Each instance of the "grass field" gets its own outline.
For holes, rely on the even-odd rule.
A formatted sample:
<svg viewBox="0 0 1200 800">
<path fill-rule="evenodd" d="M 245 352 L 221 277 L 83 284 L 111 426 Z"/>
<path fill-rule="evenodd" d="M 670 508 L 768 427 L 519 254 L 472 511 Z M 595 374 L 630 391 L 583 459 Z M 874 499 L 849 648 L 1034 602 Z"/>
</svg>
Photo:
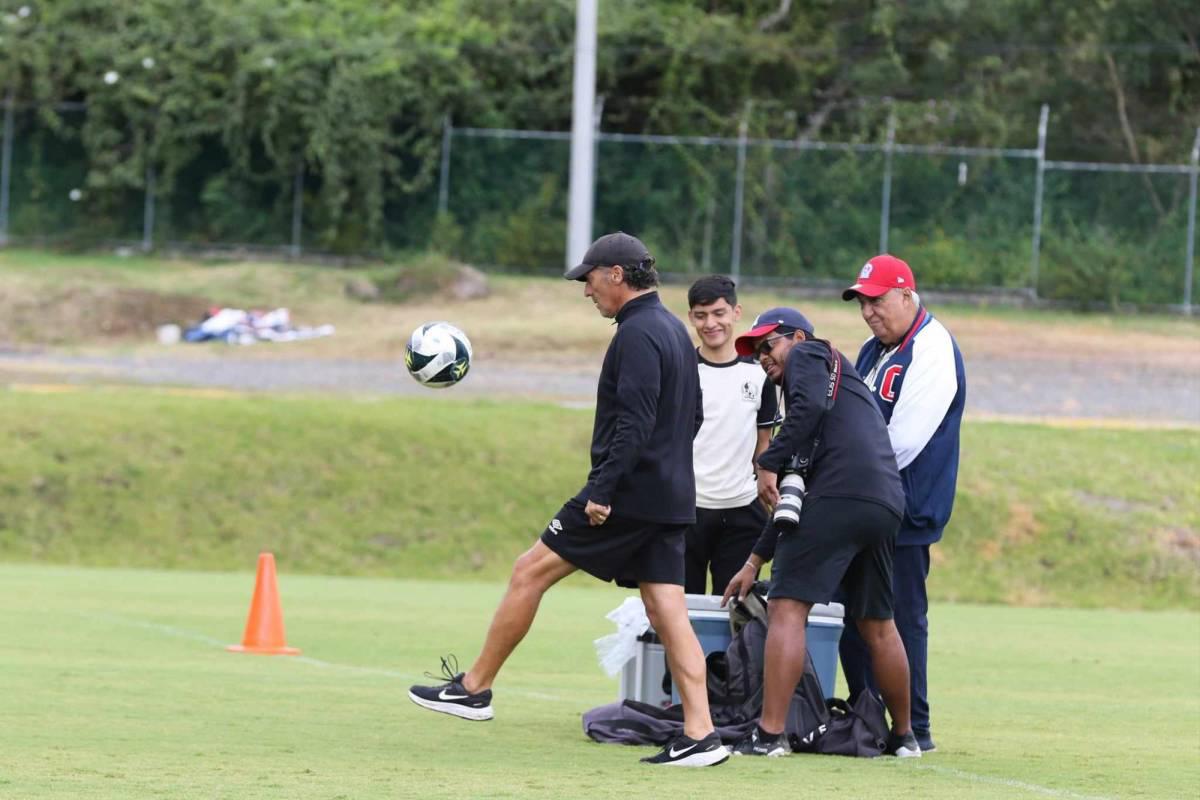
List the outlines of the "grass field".
<svg viewBox="0 0 1200 800">
<path fill-rule="evenodd" d="M 1195 798 L 1200 777 L 1200 431 L 1099 428 L 973 420 L 965 424 L 956 512 L 944 542 L 932 550 L 931 693 L 939 751 L 916 763 L 807 756 L 667 774 L 636 764 L 641 750 L 591 744 L 580 732 L 581 712 L 615 698 L 617 684 L 597 667 L 591 641 L 612 631 L 604 616 L 625 594 L 575 575 L 548 596 L 534 630 L 497 685 L 497 721 L 475 725 L 421 711 L 403 693 L 451 651 L 467 663 L 477 650 L 509 566 L 586 474 L 591 414 L 545 403 L 466 400 L 447 394 L 406 400 L 361 396 L 248 395 L 190 389 L 34 385 L 8 375 L 0 392 L 0 732 L 0 798 L 628 798 L 639 795 L 888 798 Z M 427 318 L 450 318 L 470 329 L 479 358 L 557 365 L 596 360 L 613 331 L 570 284 L 548 279 L 493 277 L 490 298 L 454 304 L 441 297 L 400 305 L 364 304 L 344 296 L 344 284 L 369 272 L 291 265 L 188 262 L 0 250 L 0 344 L 22 348 L 157 354 L 153 325 L 193 320 L 208 305 L 289 306 L 298 324 L 336 323 L 339 335 L 293 348 L 176 347 L 171 357 L 203 359 L 319 358 L 397 361 L 408 329 Z M 1111 369 L 1200 371 L 1200 324 L 1195 320 L 950 307 L 936 309 L 971 356 L 1090 360 Z M 241 656 L 223 650 L 241 636 L 259 550 L 277 554 L 290 643 L 305 650 L 296 659 Z M 853 305 L 801 298 L 821 333 L 852 352 L 864 334 Z M 744 294 L 747 315 L 790 298 L 778 292 Z M 684 287 L 664 288 L 667 306 L 684 312 Z"/>
<path fill-rule="evenodd" d="M 252 574 L 136 571 L 0 565 L 0 618 L 6 620 L 0 646 L 0 715 L 5 732 L 0 754 L 0 797 L 61 798 L 587 798 L 755 796 L 877 798 L 1193 798 L 1200 778 L 1196 721 L 1200 715 L 1200 617 L 1190 612 L 1123 612 L 938 605 L 931 610 L 931 690 L 939 751 L 918 761 L 859 761 L 823 756 L 741 760 L 713 770 L 658 770 L 636 763 L 647 750 L 589 743 L 581 733 L 580 713 L 615 698 L 617 684 L 597 667 L 591 640 L 612 631 L 603 614 L 620 602 L 623 592 L 594 584 L 561 586 L 547 596 L 535 627 L 497 683 L 496 721 L 473 724 L 416 709 L 404 691 L 448 651 L 472 658 L 502 585 L 296 576 L 282 559 L 280 584 L 290 644 L 304 649 L 298 658 L 227 654 L 222 646 L 239 640 L 253 583 Z"/>
</svg>

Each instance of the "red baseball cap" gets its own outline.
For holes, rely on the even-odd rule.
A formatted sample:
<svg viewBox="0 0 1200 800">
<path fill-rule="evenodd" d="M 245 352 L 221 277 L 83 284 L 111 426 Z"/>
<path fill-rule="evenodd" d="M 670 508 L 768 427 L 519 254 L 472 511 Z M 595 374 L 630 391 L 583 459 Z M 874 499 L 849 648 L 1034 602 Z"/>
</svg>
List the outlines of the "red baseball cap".
<svg viewBox="0 0 1200 800">
<path fill-rule="evenodd" d="M 857 294 L 869 297 L 878 297 L 895 288 L 908 288 L 916 291 L 916 284 L 911 270 L 906 262 L 888 254 L 881 254 L 872 258 L 862 267 L 855 283 L 842 292 L 842 296 L 845 301 L 853 300 Z"/>
</svg>

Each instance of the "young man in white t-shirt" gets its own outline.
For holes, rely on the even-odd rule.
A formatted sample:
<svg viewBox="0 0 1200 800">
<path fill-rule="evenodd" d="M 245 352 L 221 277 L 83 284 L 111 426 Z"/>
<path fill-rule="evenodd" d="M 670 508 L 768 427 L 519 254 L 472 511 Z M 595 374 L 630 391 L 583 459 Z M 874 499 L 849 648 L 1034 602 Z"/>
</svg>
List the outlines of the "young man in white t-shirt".
<svg viewBox="0 0 1200 800">
<path fill-rule="evenodd" d="M 734 328 L 741 315 L 734 282 L 725 276 L 710 276 L 697 280 L 688 291 L 689 320 L 699 336 L 698 366 L 703 399 L 704 422 L 692 445 L 696 486 L 697 520 L 686 536 L 685 592 L 722 594 L 731 579 L 746 562 L 766 522 L 766 513 L 758 500 L 754 459 L 767 448 L 779 413 L 776 388 L 756 361 L 736 355 Z M 706 587 L 711 573 L 711 590 Z"/>
</svg>

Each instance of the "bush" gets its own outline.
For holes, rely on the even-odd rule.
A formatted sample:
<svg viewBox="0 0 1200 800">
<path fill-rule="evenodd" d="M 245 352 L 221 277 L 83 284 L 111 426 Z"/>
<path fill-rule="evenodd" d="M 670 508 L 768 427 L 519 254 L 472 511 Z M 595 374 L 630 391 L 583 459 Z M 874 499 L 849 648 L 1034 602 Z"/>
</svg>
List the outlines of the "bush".
<svg viewBox="0 0 1200 800">
<path fill-rule="evenodd" d="M 1068 222 L 1066 235 L 1047 241 L 1044 246 L 1043 268 L 1039 291 L 1044 298 L 1066 301 L 1084 307 L 1102 304 L 1115 310 L 1126 293 L 1131 281 L 1130 265 L 1139 263 L 1143 258 L 1139 244 L 1120 239 L 1109 228 L 1092 228 L 1086 237 L 1073 222 Z"/>
<path fill-rule="evenodd" d="M 376 300 L 381 302 L 400 303 L 416 298 L 441 294 L 450 291 L 462 281 L 464 272 L 471 269 L 467 266 L 443 255 L 435 253 L 425 253 L 402 265 L 379 268 L 371 271 L 369 277 L 379 291 Z"/>
</svg>

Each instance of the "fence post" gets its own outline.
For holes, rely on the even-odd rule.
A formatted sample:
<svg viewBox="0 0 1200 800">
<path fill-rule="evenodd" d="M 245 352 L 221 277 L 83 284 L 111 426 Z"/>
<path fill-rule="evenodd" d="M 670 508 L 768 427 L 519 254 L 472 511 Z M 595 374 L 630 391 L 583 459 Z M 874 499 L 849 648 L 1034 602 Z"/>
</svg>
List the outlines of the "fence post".
<svg viewBox="0 0 1200 800">
<path fill-rule="evenodd" d="M 748 121 L 744 116 L 738 127 L 737 161 L 735 183 L 734 206 L 734 215 L 732 239 L 730 273 L 735 282 L 739 279 L 740 274 L 743 225 L 744 191 L 746 158 L 748 135 Z"/>
<path fill-rule="evenodd" d="M 299 258 L 302 251 L 303 188 L 305 168 L 302 160 L 295 170 L 293 185 L 293 199 L 291 239 L 290 254 L 292 258 Z"/>
<path fill-rule="evenodd" d="M 1040 111 L 1038 134 L 1032 240 L 1031 251 L 1031 286 L 1032 296 L 1035 301 L 1038 297 L 1041 233 L 1042 222 L 1046 140 L 1047 136 L 1049 108 L 1047 104 L 1043 104 Z"/>
<path fill-rule="evenodd" d="M 141 248 L 143 252 L 149 252 L 153 247 L 153 234 L 155 222 L 155 189 L 156 177 L 153 165 L 147 165 L 145 177 L 144 212 L 143 221 L 143 234 Z"/>
<path fill-rule="evenodd" d="M 438 199 L 438 216 L 445 214 L 448 209 L 448 197 L 450 174 L 450 160 L 451 144 L 453 129 L 451 116 L 447 114 L 444 118 L 443 126 L 442 145 Z"/>
<path fill-rule="evenodd" d="M 893 154 L 894 150 L 896 121 L 894 109 L 889 112 L 884 150 L 885 156 L 885 161 L 882 192 L 879 246 L 879 252 L 884 253 L 888 252 L 890 225 L 890 202 L 892 179 Z"/>
<path fill-rule="evenodd" d="M 7 246 L 9 239 L 9 214 L 10 180 L 14 127 L 14 110 L 15 104 L 14 89 L 11 84 L 6 92 L 3 126 L 3 137 L 0 143 L 0 247 Z"/>
<path fill-rule="evenodd" d="M 595 213 L 595 196 L 597 185 L 597 181 L 600 137 L 603 111 L 605 102 L 605 95 L 597 95 L 594 106 L 593 121 L 593 148 L 592 171 L 593 217 Z"/>
<path fill-rule="evenodd" d="M 1193 272 L 1195 246 L 1198 176 L 1200 176 L 1200 128 L 1197 128 L 1196 135 L 1190 157 L 1191 166 L 1190 179 L 1189 210 L 1188 215 L 1184 294 L 1183 308 L 1185 313 L 1190 315 L 1192 310 Z"/>
</svg>

